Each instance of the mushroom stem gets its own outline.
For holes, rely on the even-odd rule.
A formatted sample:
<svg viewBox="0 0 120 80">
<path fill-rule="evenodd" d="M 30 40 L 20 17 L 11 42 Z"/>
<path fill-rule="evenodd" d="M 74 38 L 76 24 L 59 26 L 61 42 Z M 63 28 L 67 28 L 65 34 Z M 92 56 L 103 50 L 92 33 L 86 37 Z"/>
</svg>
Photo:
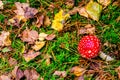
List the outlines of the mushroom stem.
<svg viewBox="0 0 120 80">
<path fill-rule="evenodd" d="M 110 56 L 105 54 L 104 52 L 100 51 L 99 57 L 106 61 L 113 61 L 115 59 Z"/>
</svg>

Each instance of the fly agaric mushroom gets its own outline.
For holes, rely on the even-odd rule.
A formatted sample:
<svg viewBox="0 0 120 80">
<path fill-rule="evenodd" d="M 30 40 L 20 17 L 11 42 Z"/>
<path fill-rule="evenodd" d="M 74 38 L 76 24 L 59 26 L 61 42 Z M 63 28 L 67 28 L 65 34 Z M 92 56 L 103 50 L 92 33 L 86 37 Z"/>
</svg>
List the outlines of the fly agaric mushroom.
<svg viewBox="0 0 120 80">
<path fill-rule="evenodd" d="M 101 51 L 100 50 L 101 46 L 99 45 L 101 44 L 100 41 L 96 36 L 92 35 L 86 35 L 88 36 L 84 36 L 80 41 L 78 45 L 78 50 L 82 57 L 87 58 L 88 59 L 93 58 L 99 55 L 103 60 L 110 61 L 115 60 L 112 58 L 108 55 L 107 55 Z"/>
</svg>

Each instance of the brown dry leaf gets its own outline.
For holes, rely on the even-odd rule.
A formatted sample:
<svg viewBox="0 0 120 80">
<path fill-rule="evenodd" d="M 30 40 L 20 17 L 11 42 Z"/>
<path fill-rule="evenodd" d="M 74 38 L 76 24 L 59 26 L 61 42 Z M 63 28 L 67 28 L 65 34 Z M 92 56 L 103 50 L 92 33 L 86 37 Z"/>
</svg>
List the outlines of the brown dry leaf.
<svg viewBox="0 0 120 80">
<path fill-rule="evenodd" d="M 17 60 L 11 57 L 10 58 L 8 61 L 10 66 L 13 66 L 17 65 Z"/>
<path fill-rule="evenodd" d="M 49 26 L 51 23 L 51 21 L 49 17 L 47 16 L 45 16 L 44 20 L 44 24 L 45 26 Z"/>
<path fill-rule="evenodd" d="M 78 29 L 77 35 L 78 33 L 78 35 L 82 34 L 86 34 L 87 33 L 87 29 L 85 28 L 82 28 Z"/>
<path fill-rule="evenodd" d="M 84 76 L 83 75 L 81 76 L 75 77 L 75 79 L 73 80 L 84 80 Z"/>
<path fill-rule="evenodd" d="M 88 18 L 89 17 L 87 12 L 85 8 L 83 7 L 81 7 L 78 11 L 78 12 L 80 15 Z"/>
<path fill-rule="evenodd" d="M 26 78 L 26 80 L 38 80 L 38 79 L 40 75 L 35 71 L 37 70 L 33 69 L 28 70 L 28 69 L 24 71 L 24 74 Z"/>
<path fill-rule="evenodd" d="M 90 18 L 92 18 L 94 20 L 98 21 L 101 14 L 102 8 L 102 6 L 96 2 L 92 1 L 94 0 L 89 0 L 91 1 L 85 6 L 85 8 Z"/>
<path fill-rule="evenodd" d="M 55 34 L 51 34 L 47 36 L 44 38 L 47 40 L 52 40 L 57 36 Z"/>
<path fill-rule="evenodd" d="M 23 31 L 20 35 L 21 40 L 24 42 L 28 42 L 29 44 L 33 44 L 38 38 L 39 37 L 38 32 L 34 30 L 29 30 L 27 29 Z"/>
<path fill-rule="evenodd" d="M 10 33 L 5 31 L 2 31 L 0 37 L 0 46 L 10 46 L 11 45 L 11 41 L 9 37 L 10 37 Z"/>
<path fill-rule="evenodd" d="M 36 51 L 40 50 L 43 46 L 44 48 L 45 42 L 46 41 L 36 41 L 34 46 L 31 47 Z"/>
<path fill-rule="evenodd" d="M 29 4 L 28 3 L 24 3 L 16 2 L 15 5 L 17 9 L 18 10 L 14 10 L 14 12 L 17 14 L 11 19 L 9 19 L 9 22 L 16 26 L 20 26 L 19 25 L 21 21 L 26 22 L 29 18 L 33 18 L 36 13 L 37 15 L 38 10 L 34 8 L 29 7 Z"/>
<path fill-rule="evenodd" d="M 120 78 L 120 66 L 114 70 L 117 72 L 119 80 Z"/>
<path fill-rule="evenodd" d="M 78 76 L 82 76 L 86 71 L 87 70 L 78 66 L 76 66 L 72 68 L 71 71 L 74 75 Z"/>
<path fill-rule="evenodd" d="M 0 0 L 0 9 L 3 9 L 3 2 Z"/>
<path fill-rule="evenodd" d="M 95 26 L 91 25 L 92 24 L 87 24 L 84 28 L 80 28 L 78 31 L 78 35 L 83 34 L 94 34 L 95 32 Z"/>
<path fill-rule="evenodd" d="M 46 36 L 47 38 L 48 34 L 44 33 L 40 33 L 39 36 L 39 40 L 42 41 L 45 39 Z"/>
<path fill-rule="evenodd" d="M 95 32 L 95 26 L 90 25 L 92 24 L 87 24 L 85 27 L 88 34 L 94 34 Z"/>
<path fill-rule="evenodd" d="M 79 10 L 81 8 L 75 7 L 67 13 L 71 14 L 69 15 L 73 15 L 76 14 Z"/>
<path fill-rule="evenodd" d="M 67 8 L 72 8 L 74 6 L 75 0 L 66 0 L 65 3 Z"/>
<path fill-rule="evenodd" d="M 24 57 L 25 61 L 27 61 L 28 62 L 36 57 L 42 53 L 38 52 L 34 52 L 33 50 L 29 50 L 27 54 L 26 52 L 23 57 Z"/>
<path fill-rule="evenodd" d="M 15 79 L 16 80 L 20 80 L 24 75 L 23 71 L 19 69 L 18 65 L 17 67 L 16 65 L 14 69 L 13 69 L 11 74 L 12 74 Z"/>
<path fill-rule="evenodd" d="M 99 3 L 106 7 L 111 3 L 111 0 L 97 0 Z"/>
<path fill-rule="evenodd" d="M 64 78 L 64 77 L 68 76 L 67 75 L 66 71 L 55 71 L 53 75 L 56 75 Z"/>
<path fill-rule="evenodd" d="M 43 24 L 44 20 L 44 15 L 40 15 L 42 16 L 37 17 L 36 25 L 39 29 Z"/>
<path fill-rule="evenodd" d="M 11 80 L 10 77 L 5 75 L 1 75 L 0 78 L 0 80 Z"/>
</svg>

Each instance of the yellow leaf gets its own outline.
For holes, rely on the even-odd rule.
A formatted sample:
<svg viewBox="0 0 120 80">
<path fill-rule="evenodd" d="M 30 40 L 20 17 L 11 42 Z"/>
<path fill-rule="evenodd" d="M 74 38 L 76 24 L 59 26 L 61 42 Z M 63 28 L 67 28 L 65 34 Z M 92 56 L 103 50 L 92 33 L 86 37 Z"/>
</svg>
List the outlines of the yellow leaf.
<svg viewBox="0 0 120 80">
<path fill-rule="evenodd" d="M 63 29 L 63 24 L 60 22 L 56 20 L 53 20 L 52 27 L 54 29 L 58 31 L 64 30 Z"/>
<path fill-rule="evenodd" d="M 36 41 L 34 46 L 32 48 L 36 51 L 40 50 L 45 44 L 45 41 L 38 41 L 40 42 Z"/>
<path fill-rule="evenodd" d="M 64 30 L 63 29 L 63 24 L 65 21 L 66 20 L 71 16 L 69 14 L 65 14 L 63 10 L 60 10 L 55 16 L 53 21 L 52 22 L 52 28 L 58 31 Z"/>
<path fill-rule="evenodd" d="M 85 7 L 88 14 L 90 18 L 92 18 L 94 20 L 98 21 L 102 10 L 102 6 L 96 2 L 92 2 L 94 1 L 92 0 L 85 6 L 87 7 Z"/>
</svg>

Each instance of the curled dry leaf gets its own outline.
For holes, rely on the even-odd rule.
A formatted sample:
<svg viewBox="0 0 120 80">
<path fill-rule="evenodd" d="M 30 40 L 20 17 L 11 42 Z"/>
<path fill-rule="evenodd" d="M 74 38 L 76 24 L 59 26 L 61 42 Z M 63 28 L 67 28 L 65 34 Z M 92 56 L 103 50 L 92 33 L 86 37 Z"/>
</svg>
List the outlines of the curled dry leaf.
<svg viewBox="0 0 120 80">
<path fill-rule="evenodd" d="M 85 6 L 85 8 L 90 18 L 92 18 L 94 20 L 98 21 L 102 10 L 102 6 L 96 2 L 93 1 L 93 0 L 89 0 L 91 1 Z"/>
<path fill-rule="evenodd" d="M 47 40 L 52 40 L 57 36 L 55 34 L 51 34 L 47 36 L 44 38 Z"/>
<path fill-rule="evenodd" d="M 82 34 L 86 34 L 87 32 L 86 28 L 80 28 L 77 33 L 78 35 Z"/>
<path fill-rule="evenodd" d="M 51 21 L 48 16 L 45 16 L 44 20 L 44 24 L 45 26 L 49 26 L 51 23 Z"/>
<path fill-rule="evenodd" d="M 11 20 L 10 18 L 9 22 L 16 26 L 18 26 L 21 21 L 25 22 L 26 21 L 30 18 L 33 18 L 34 16 L 38 11 L 37 9 L 29 7 L 29 4 L 28 3 L 24 3 L 16 2 L 15 4 L 16 8 L 18 9 L 13 11 L 16 13 L 16 17 L 15 15 Z"/>
<path fill-rule="evenodd" d="M 36 25 L 39 29 L 43 24 L 44 20 L 44 15 L 40 15 L 42 16 L 37 17 Z"/>
<path fill-rule="evenodd" d="M 92 24 L 87 24 L 85 27 L 88 34 L 94 34 L 95 32 L 95 26 L 90 25 Z"/>
<path fill-rule="evenodd" d="M 45 41 L 36 41 L 34 46 L 31 47 L 36 51 L 40 50 L 45 44 Z"/>
<path fill-rule="evenodd" d="M 27 29 L 23 31 L 20 35 L 21 40 L 24 42 L 28 42 L 29 44 L 33 44 L 38 38 L 39 37 L 38 32 L 34 30 L 29 30 Z"/>
<path fill-rule="evenodd" d="M 35 71 L 37 70 L 33 69 L 28 70 L 28 69 L 24 71 L 24 74 L 26 78 L 26 80 L 38 80 L 38 79 L 40 75 Z"/>
<path fill-rule="evenodd" d="M 75 79 L 73 80 L 84 80 L 84 76 L 83 75 L 81 76 L 75 77 Z"/>
<path fill-rule="evenodd" d="M 3 9 L 3 2 L 0 0 L 0 9 Z"/>
<path fill-rule="evenodd" d="M 0 37 L 0 46 L 10 46 L 11 45 L 11 41 L 9 37 L 10 37 L 10 33 L 5 31 L 2 31 Z"/>
<path fill-rule="evenodd" d="M 67 75 L 66 71 L 55 71 L 53 75 L 56 75 L 64 78 L 64 77 L 68 76 Z"/>
<path fill-rule="evenodd" d="M 80 28 L 78 31 L 78 35 L 81 34 L 94 34 L 95 32 L 95 26 L 90 25 L 92 24 L 87 24 L 84 28 Z"/>
<path fill-rule="evenodd" d="M 78 11 L 78 12 L 80 15 L 88 18 L 89 17 L 87 12 L 85 8 L 83 7 L 81 7 Z"/>
<path fill-rule="evenodd" d="M 120 66 L 114 70 L 117 72 L 119 80 L 120 78 Z"/>
<path fill-rule="evenodd" d="M 97 0 L 99 3 L 106 7 L 111 3 L 111 0 Z"/>
<path fill-rule="evenodd" d="M 64 30 L 63 29 L 63 22 L 64 24 L 66 19 L 67 20 L 70 16 L 71 15 L 67 14 L 62 10 L 61 10 L 56 14 L 55 15 L 54 20 L 52 22 L 52 28 L 58 31 Z"/>
<path fill-rule="evenodd" d="M 14 66 L 17 65 L 17 60 L 15 59 L 10 57 L 10 59 L 8 61 L 10 66 Z"/>
<path fill-rule="evenodd" d="M 67 8 L 72 8 L 74 6 L 75 0 L 66 0 L 65 3 Z"/>
<path fill-rule="evenodd" d="M 23 57 L 24 57 L 25 61 L 27 61 L 28 62 L 36 57 L 42 53 L 38 52 L 34 52 L 33 50 L 29 50 L 27 54 L 26 52 Z"/>
<path fill-rule="evenodd" d="M 11 80 L 11 78 L 10 77 L 5 75 L 1 75 L 0 78 L 0 80 Z"/>
<path fill-rule="evenodd" d="M 18 65 L 17 67 L 16 65 L 14 69 L 13 69 L 11 74 L 12 74 L 15 79 L 16 80 L 20 80 L 24 75 L 23 71 L 19 69 Z"/>
<path fill-rule="evenodd" d="M 78 7 L 74 7 L 73 9 L 68 12 L 68 14 L 72 15 L 76 14 L 79 10 L 79 8 Z"/>
<path fill-rule="evenodd" d="M 72 68 L 71 71 L 74 75 L 78 76 L 82 76 L 86 71 L 86 69 L 78 67 L 79 66 L 76 66 Z"/>
<path fill-rule="evenodd" d="M 42 41 L 49 35 L 45 33 L 40 33 L 39 36 L 39 40 Z"/>
</svg>

